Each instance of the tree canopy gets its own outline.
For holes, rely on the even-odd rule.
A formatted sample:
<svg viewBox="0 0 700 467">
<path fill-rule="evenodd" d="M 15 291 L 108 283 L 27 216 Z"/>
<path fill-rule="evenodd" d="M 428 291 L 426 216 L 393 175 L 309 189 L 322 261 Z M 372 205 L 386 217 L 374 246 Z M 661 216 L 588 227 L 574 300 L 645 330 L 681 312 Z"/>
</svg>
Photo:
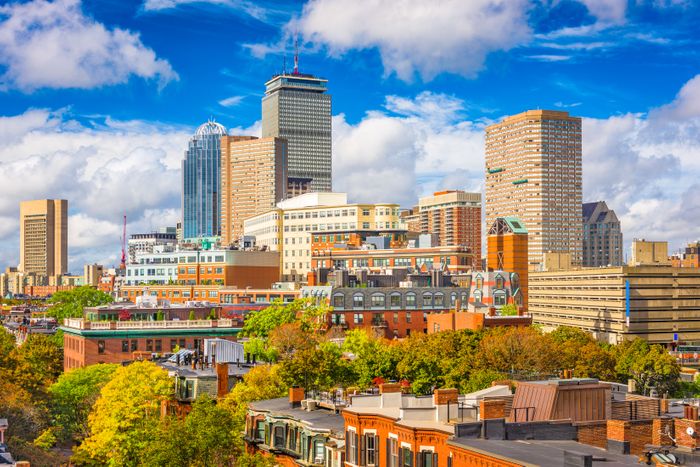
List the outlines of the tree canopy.
<svg viewBox="0 0 700 467">
<path fill-rule="evenodd" d="M 60 322 L 65 318 L 83 317 L 83 308 L 108 304 L 113 301 L 111 296 L 90 286 L 82 286 L 69 290 L 56 292 L 49 300 L 50 306 L 47 311 L 48 315 L 54 317 Z"/>
</svg>

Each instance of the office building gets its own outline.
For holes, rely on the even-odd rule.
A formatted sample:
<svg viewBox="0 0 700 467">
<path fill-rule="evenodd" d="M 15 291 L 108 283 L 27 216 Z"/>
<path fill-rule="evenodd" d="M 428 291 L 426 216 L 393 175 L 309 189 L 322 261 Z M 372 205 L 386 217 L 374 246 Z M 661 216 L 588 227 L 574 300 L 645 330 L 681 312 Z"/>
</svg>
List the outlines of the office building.
<svg viewBox="0 0 700 467">
<path fill-rule="evenodd" d="M 597 201 L 599 202 L 585 203 L 582 206 L 583 234 L 583 267 L 619 266 L 623 264 L 623 237 L 620 222 L 613 210 L 609 209 L 605 201 Z"/>
<path fill-rule="evenodd" d="M 240 239 L 243 234 L 243 220 L 275 208 L 276 203 L 284 199 L 287 191 L 287 143 L 285 139 L 272 137 L 266 138 L 224 136 L 221 140 L 221 239 L 222 245 L 229 245 Z"/>
<path fill-rule="evenodd" d="M 675 268 L 668 266 L 653 265 L 576 269 L 560 271 L 531 272 L 529 276 L 529 304 L 528 311 L 533 317 L 534 323 L 542 325 L 546 330 L 552 330 L 559 326 L 572 326 L 588 331 L 602 341 L 615 343 L 639 337 L 653 343 L 663 344 L 700 342 L 700 270 L 691 268 Z"/>
<path fill-rule="evenodd" d="M 476 269 L 480 265 L 481 255 L 481 193 L 472 193 L 456 190 L 435 192 L 432 196 L 422 197 L 419 201 L 420 225 L 420 232 L 424 234 L 437 234 L 439 246 L 466 246 L 474 253 L 473 265 Z"/>
<path fill-rule="evenodd" d="M 220 183 L 220 139 L 227 134 L 225 126 L 212 121 L 208 121 L 197 128 L 195 135 L 191 138 L 182 163 L 183 191 L 182 199 L 183 221 L 183 238 L 188 239 L 202 237 L 220 236 L 220 209 L 221 205 L 220 196 L 221 192 Z"/>
<path fill-rule="evenodd" d="M 653 265 L 666 266 L 671 265 L 671 260 L 668 255 L 668 241 L 648 241 L 644 239 L 634 239 L 631 246 L 631 256 L 629 264 L 632 266 L 644 266 Z"/>
<path fill-rule="evenodd" d="M 88 264 L 84 266 L 84 272 L 82 284 L 89 285 L 93 287 L 97 287 L 100 283 L 104 270 L 104 266 L 97 264 Z"/>
<path fill-rule="evenodd" d="M 332 162 L 331 151 L 331 96 L 327 94 L 327 80 L 307 74 L 298 73 L 295 66 L 295 72 L 277 75 L 265 83 L 266 89 L 262 104 L 262 138 L 276 137 L 285 138 L 288 143 L 288 178 L 303 186 L 305 179 L 310 179 L 310 191 L 331 191 L 332 187 L 331 176 L 332 172 L 331 167 Z"/>
<path fill-rule="evenodd" d="M 311 267 L 311 242 L 313 233 L 336 232 L 346 232 L 350 233 L 366 231 L 380 234 L 400 231 L 399 205 L 387 203 L 370 204 L 348 203 L 346 193 L 321 193 L 313 192 L 279 202 L 276 208 L 248 219 L 244 221 L 244 235 L 256 237 L 256 247 L 264 247 L 273 251 L 280 251 L 280 260 L 282 264 L 282 281 L 304 282 Z"/>
<path fill-rule="evenodd" d="M 138 255 L 153 253 L 160 246 L 165 246 L 165 251 L 173 251 L 177 245 L 178 241 L 175 227 L 162 227 L 157 232 L 143 233 L 139 233 L 130 235 L 127 245 L 128 251 L 128 259 L 129 263 L 133 263 Z"/>
<path fill-rule="evenodd" d="M 54 276 L 63 274 L 68 271 L 68 248 L 67 244 L 68 218 L 68 200 L 60 200 L 46 199 L 44 200 L 24 201 L 20 203 L 20 260 L 19 271 L 26 274 L 31 273 L 44 276 Z"/>
<path fill-rule="evenodd" d="M 547 252 L 570 252 L 573 265 L 580 265 L 582 260 L 582 170 L 581 119 L 560 111 L 532 110 L 508 117 L 501 122 L 486 128 L 486 222 L 490 227 L 498 217 L 519 217 L 528 232 L 529 261 L 531 268 L 536 269 L 541 265 L 543 254 Z"/>
<path fill-rule="evenodd" d="M 528 232 L 517 217 L 507 217 L 496 219 L 489 229 L 487 236 L 487 269 L 491 271 L 510 271 L 510 281 L 513 285 L 514 304 L 527 309 L 528 297 Z"/>
<path fill-rule="evenodd" d="M 670 259 L 673 267 L 696 268 L 700 267 L 700 241 L 690 242 L 680 253 L 672 255 Z"/>
</svg>

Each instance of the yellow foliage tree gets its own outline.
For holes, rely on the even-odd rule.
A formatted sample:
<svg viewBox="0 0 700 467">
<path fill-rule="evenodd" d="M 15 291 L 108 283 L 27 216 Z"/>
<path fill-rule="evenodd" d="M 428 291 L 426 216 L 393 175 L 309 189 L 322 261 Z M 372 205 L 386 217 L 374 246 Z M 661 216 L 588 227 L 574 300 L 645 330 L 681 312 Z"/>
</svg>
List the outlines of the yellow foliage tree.
<svg viewBox="0 0 700 467">
<path fill-rule="evenodd" d="M 142 361 L 118 369 L 111 380 L 103 387 L 88 419 L 90 434 L 76 451 L 75 460 L 82 464 L 95 463 L 112 466 L 133 466 L 139 464 L 145 448 L 155 438 L 159 424 L 161 402 L 170 397 L 173 391 L 173 384 L 166 371 L 151 362 Z"/>
</svg>

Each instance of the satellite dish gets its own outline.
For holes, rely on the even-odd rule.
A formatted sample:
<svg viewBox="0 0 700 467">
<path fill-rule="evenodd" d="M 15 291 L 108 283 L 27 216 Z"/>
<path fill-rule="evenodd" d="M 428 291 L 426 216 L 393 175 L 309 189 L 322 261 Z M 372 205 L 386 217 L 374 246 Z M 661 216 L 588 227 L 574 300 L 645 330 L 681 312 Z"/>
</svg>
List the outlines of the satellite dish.
<svg viewBox="0 0 700 467">
<path fill-rule="evenodd" d="M 695 431 L 692 427 L 688 427 L 686 430 L 686 432 L 690 437 L 694 436 L 695 432 Z"/>
</svg>

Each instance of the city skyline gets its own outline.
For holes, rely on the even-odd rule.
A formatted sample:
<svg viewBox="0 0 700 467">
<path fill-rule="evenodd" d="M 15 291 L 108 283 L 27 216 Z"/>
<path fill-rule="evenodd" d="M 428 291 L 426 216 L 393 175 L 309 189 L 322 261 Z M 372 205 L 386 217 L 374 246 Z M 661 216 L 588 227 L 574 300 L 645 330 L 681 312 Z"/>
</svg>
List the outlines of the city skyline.
<svg viewBox="0 0 700 467">
<path fill-rule="evenodd" d="M 292 69 L 292 30 L 300 36 L 300 70 L 327 78 L 333 99 L 333 188 L 348 192 L 352 202 L 395 202 L 409 208 L 421 196 L 443 188 L 481 191 L 483 184 L 483 128 L 505 116 L 536 108 L 566 109 L 583 119 L 583 202 L 603 200 L 620 216 L 626 240 L 638 236 L 669 241 L 673 251 L 695 237 L 690 213 L 700 208 L 694 197 L 700 123 L 697 35 L 690 27 L 700 14 L 693 4 L 629 5 L 625 2 L 558 2 L 547 7 L 512 1 L 487 21 L 494 34 L 473 19 L 487 11 L 488 1 L 450 4 L 444 17 L 428 17 L 431 26 L 459 24 L 453 34 L 438 34 L 404 22 L 404 33 L 384 34 L 375 21 L 351 22 L 359 13 L 353 9 L 331 29 L 327 23 L 342 2 L 328 0 L 278 7 L 266 2 L 247 9 L 236 4 L 150 0 L 130 3 L 62 1 L 4 5 L 0 29 L 9 34 L 0 47 L 3 113 L 0 123 L 0 186 L 4 187 L 0 213 L 0 262 L 5 266 L 18 264 L 19 200 L 61 197 L 70 201 L 70 271 L 80 271 L 84 263 L 117 264 L 122 213 L 127 211 L 130 234 L 173 224 L 180 216 L 180 160 L 195 127 L 212 116 L 235 134 L 258 135 L 264 82 L 281 69 L 284 58 L 279 44 L 286 44 L 287 70 Z M 45 74 L 41 52 L 19 39 L 18 24 L 47 25 L 47 17 L 59 18 L 47 28 L 36 28 L 31 44 L 48 40 L 47 30 L 62 33 L 63 40 L 120 50 L 135 43 L 135 60 L 97 58 L 96 70 L 83 77 L 77 58 L 89 53 L 76 48 L 74 55 L 55 54 L 65 73 Z M 381 10 L 372 16 L 402 20 L 395 12 Z M 197 68 L 188 63 L 193 57 L 214 62 Z M 418 3 L 406 2 L 406 12 Z M 432 60 L 430 50 L 440 50 Z"/>
</svg>

